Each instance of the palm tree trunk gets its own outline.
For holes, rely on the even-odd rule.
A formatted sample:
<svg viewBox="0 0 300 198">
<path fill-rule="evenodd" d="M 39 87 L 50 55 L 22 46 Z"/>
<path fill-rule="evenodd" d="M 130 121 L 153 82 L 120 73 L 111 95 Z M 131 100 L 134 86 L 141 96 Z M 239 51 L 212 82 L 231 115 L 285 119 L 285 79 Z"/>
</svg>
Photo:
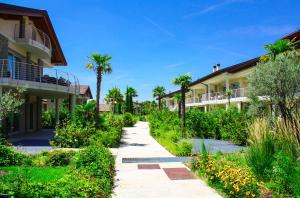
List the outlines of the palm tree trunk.
<svg viewBox="0 0 300 198">
<path fill-rule="evenodd" d="M 97 85 L 96 89 L 97 87 L 96 99 L 95 118 L 96 128 L 98 129 L 100 128 L 99 124 L 100 108 L 99 110 L 100 96 L 101 88 L 102 74 L 101 72 L 103 71 L 99 70 L 97 72 Z"/>
<path fill-rule="evenodd" d="M 161 100 L 162 99 L 158 98 L 158 103 L 159 111 L 161 108 Z"/>
<path fill-rule="evenodd" d="M 182 111 L 182 129 L 184 130 L 186 126 L 186 118 L 185 103 L 185 89 L 183 86 L 181 89 L 181 93 L 182 101 L 181 99 Z"/>
<path fill-rule="evenodd" d="M 178 101 L 178 116 L 180 119 L 181 115 L 181 101 Z"/>
</svg>

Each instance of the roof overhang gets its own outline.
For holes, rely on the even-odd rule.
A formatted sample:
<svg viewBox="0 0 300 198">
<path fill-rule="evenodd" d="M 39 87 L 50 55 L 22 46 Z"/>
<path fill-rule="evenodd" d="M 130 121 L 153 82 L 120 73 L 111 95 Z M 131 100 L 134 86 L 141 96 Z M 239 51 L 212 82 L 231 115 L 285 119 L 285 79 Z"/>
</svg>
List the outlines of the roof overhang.
<svg viewBox="0 0 300 198">
<path fill-rule="evenodd" d="M 8 4 L 0 3 L 0 17 L 6 19 L 21 19 L 23 15 L 24 16 L 27 16 L 34 24 L 37 28 L 42 30 L 44 32 L 50 37 L 52 46 L 52 52 L 51 63 L 55 65 L 67 65 L 67 62 L 64 55 L 59 42 L 48 14 L 46 10 L 42 10 L 12 5 Z"/>
</svg>

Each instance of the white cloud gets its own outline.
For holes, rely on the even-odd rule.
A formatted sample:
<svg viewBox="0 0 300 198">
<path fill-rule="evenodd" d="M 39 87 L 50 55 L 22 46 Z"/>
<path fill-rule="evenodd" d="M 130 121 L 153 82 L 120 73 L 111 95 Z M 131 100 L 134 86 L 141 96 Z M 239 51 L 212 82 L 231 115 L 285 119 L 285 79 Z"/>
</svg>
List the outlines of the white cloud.
<svg viewBox="0 0 300 198">
<path fill-rule="evenodd" d="M 180 66 L 186 63 L 182 62 L 177 62 L 179 63 L 169 64 L 171 65 L 166 65 L 166 68 L 171 69 L 172 68 L 176 68 L 174 67 Z"/>
<path fill-rule="evenodd" d="M 190 13 L 184 16 L 183 18 L 190 18 L 201 15 L 211 12 L 212 12 L 225 6 L 230 5 L 235 3 L 239 3 L 249 1 L 247 0 L 224 0 L 224 1 L 214 4 L 213 4 L 198 11 Z"/>
<path fill-rule="evenodd" d="M 146 21 L 153 25 L 155 27 L 159 30 L 164 34 L 168 36 L 169 37 L 175 37 L 175 34 L 168 30 L 164 27 L 160 25 L 151 19 L 147 17 L 144 17 Z"/>
</svg>

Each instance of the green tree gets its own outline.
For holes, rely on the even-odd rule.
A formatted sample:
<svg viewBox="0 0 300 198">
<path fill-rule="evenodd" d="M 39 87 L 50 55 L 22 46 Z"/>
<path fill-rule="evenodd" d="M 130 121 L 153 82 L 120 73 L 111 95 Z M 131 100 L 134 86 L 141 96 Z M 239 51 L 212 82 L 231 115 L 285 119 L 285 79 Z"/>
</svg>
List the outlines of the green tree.
<svg viewBox="0 0 300 198">
<path fill-rule="evenodd" d="M 87 69 L 94 70 L 96 73 L 97 80 L 96 93 L 96 98 L 95 117 L 96 127 L 99 128 L 99 112 L 100 114 L 99 107 L 100 99 L 101 85 L 103 74 L 110 74 L 112 71 L 111 65 L 110 61 L 112 57 L 108 55 L 103 55 L 95 53 L 88 57 L 90 60 L 90 61 L 86 66 Z"/>
<path fill-rule="evenodd" d="M 161 108 L 161 101 L 162 97 L 164 97 L 166 95 L 165 90 L 166 89 L 162 86 L 157 86 L 152 90 L 153 94 L 153 97 L 158 99 L 158 106 L 160 110 Z"/>
<path fill-rule="evenodd" d="M 132 87 L 127 87 L 125 94 L 125 111 L 128 112 L 129 112 L 133 114 L 133 98 L 138 96 L 137 93 L 137 91 Z"/>
<path fill-rule="evenodd" d="M 1 94 L 0 97 L 0 133 L 2 130 L 2 121 L 7 118 L 10 116 L 8 115 L 14 114 L 19 112 L 20 108 L 23 104 L 24 102 L 24 98 L 23 100 L 22 95 L 24 91 L 23 89 L 17 89 L 13 91 L 11 90 L 10 90 Z M 6 137 L 6 133 L 1 135 L 5 135 Z"/>
<path fill-rule="evenodd" d="M 297 109 L 297 95 L 300 91 L 300 50 L 283 51 L 277 52 L 280 50 L 275 50 L 274 45 L 271 52 L 271 55 L 272 58 L 267 61 L 263 60 L 260 61 L 255 68 L 255 70 L 249 78 L 249 90 L 252 97 L 263 97 L 268 100 L 279 109 L 281 115 L 284 120 L 292 122 L 295 118 L 294 119 L 295 114 L 299 118 L 299 112 Z M 279 49 L 283 48 L 281 44 Z M 292 49 L 287 47 L 283 49 Z M 299 139 L 300 142 L 300 136 Z"/>
<path fill-rule="evenodd" d="M 173 97 L 173 99 L 177 102 L 178 110 L 178 116 L 180 119 L 181 115 L 181 94 L 180 93 L 176 93 Z"/>
<path fill-rule="evenodd" d="M 182 114 L 181 112 L 182 120 L 182 129 L 185 129 L 186 125 L 186 117 L 185 100 L 185 94 L 188 90 L 189 84 L 191 83 L 192 79 L 190 75 L 189 74 L 185 74 L 173 79 L 173 84 L 178 85 L 181 87 L 181 108 Z"/>
<path fill-rule="evenodd" d="M 108 92 L 105 98 L 105 101 L 110 104 L 112 105 L 112 109 L 113 113 L 121 113 L 119 108 L 121 104 L 123 101 L 123 96 L 119 88 L 117 87 L 113 87 L 112 89 L 108 90 Z"/>
</svg>

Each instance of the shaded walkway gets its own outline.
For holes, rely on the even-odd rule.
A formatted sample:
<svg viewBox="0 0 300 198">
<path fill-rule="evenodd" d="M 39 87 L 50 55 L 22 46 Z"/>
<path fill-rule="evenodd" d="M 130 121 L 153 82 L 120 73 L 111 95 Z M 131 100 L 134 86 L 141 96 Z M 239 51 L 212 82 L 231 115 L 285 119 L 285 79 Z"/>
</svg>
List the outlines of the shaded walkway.
<svg viewBox="0 0 300 198">
<path fill-rule="evenodd" d="M 122 138 L 122 144 L 116 153 L 116 179 L 115 195 L 112 197 L 121 198 L 180 198 L 185 197 L 194 198 L 199 197 L 208 198 L 221 197 L 213 189 L 209 187 L 202 181 L 196 178 L 180 161 L 184 160 L 184 158 L 176 158 L 152 138 L 149 134 L 149 128 L 147 122 L 138 122 L 135 127 L 129 128 L 125 128 L 124 134 Z"/>
<path fill-rule="evenodd" d="M 54 136 L 54 129 L 41 129 L 43 130 L 37 132 L 27 133 L 18 134 L 14 135 L 9 138 L 9 141 L 14 147 L 17 151 L 27 154 L 34 154 L 44 150 L 51 150 L 52 148 L 50 145 L 50 140 L 52 140 Z"/>
</svg>

